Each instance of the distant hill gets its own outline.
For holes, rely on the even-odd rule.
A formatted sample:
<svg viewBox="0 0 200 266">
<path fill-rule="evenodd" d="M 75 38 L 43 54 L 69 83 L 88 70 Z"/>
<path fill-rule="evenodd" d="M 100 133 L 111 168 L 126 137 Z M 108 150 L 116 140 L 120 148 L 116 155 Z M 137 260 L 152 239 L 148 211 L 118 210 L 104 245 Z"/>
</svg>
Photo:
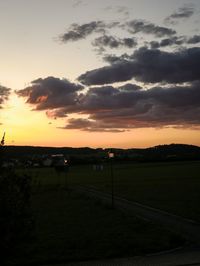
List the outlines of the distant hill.
<svg viewBox="0 0 200 266">
<path fill-rule="evenodd" d="M 33 159 L 37 160 L 38 159 L 44 158 L 54 154 L 63 154 L 73 162 L 93 162 L 106 159 L 110 150 L 115 153 L 115 160 L 122 161 L 141 161 L 139 162 L 148 161 L 165 161 L 188 160 L 200 160 L 200 147 L 192 145 L 180 144 L 172 144 L 168 145 L 160 145 L 153 147 L 141 149 L 134 148 L 130 149 L 116 149 L 118 148 L 107 149 L 97 148 L 97 149 L 86 147 L 79 148 L 65 147 L 48 147 L 26 146 L 4 146 L 4 158 L 12 158 L 22 160 Z"/>
<path fill-rule="evenodd" d="M 167 144 L 163 145 L 160 145 L 145 149 L 147 150 L 151 149 L 158 150 L 166 152 L 178 152 L 176 153 L 185 152 L 189 152 L 187 151 L 193 152 L 200 151 L 200 147 L 194 145 L 182 144 L 172 144 L 166 145 Z"/>
<path fill-rule="evenodd" d="M 172 144 L 168 145 L 160 145 L 153 147 L 145 149 L 145 156 L 147 159 L 158 160 L 191 160 L 200 159 L 200 147 L 192 145 L 182 144 Z"/>
</svg>

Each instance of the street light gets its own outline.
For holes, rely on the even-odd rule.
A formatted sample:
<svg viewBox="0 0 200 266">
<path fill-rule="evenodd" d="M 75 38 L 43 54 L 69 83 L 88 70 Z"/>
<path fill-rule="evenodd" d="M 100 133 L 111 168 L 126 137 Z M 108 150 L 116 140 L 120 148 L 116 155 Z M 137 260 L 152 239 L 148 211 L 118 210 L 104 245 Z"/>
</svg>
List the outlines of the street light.
<svg viewBox="0 0 200 266">
<path fill-rule="evenodd" d="M 111 205 L 113 209 L 114 207 L 114 180 L 113 165 L 114 153 L 112 152 L 108 152 L 108 156 L 110 160 L 110 164 L 111 178 Z"/>
<path fill-rule="evenodd" d="M 68 189 L 68 178 L 69 164 L 68 160 L 65 159 L 64 162 L 64 166 L 65 172 L 64 170 L 65 174 L 65 188 Z"/>
</svg>

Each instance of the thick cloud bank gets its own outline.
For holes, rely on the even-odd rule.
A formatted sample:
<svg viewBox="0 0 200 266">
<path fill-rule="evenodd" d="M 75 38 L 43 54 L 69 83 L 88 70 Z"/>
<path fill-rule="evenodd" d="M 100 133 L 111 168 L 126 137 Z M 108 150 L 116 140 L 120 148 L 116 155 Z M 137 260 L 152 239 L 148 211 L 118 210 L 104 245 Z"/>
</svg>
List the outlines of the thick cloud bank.
<svg viewBox="0 0 200 266">
<path fill-rule="evenodd" d="M 123 56 L 110 65 L 100 68 L 89 71 L 79 76 L 78 79 L 82 84 L 89 85 L 99 85 L 108 84 L 116 82 L 127 81 L 133 79 L 144 82 L 149 83 L 165 82 L 168 83 L 178 83 L 189 82 L 199 80 L 200 74 L 200 48 L 198 47 L 183 49 L 179 51 L 171 52 L 162 51 L 158 49 L 150 49 L 143 47 L 134 52 L 134 53 L 125 60 Z"/>
<path fill-rule="evenodd" d="M 76 93 L 83 87 L 55 78 L 51 77 L 46 79 L 42 79 L 32 82 L 32 85 L 18 92 L 18 95 L 26 98 L 28 103 L 31 103 L 38 110 L 46 110 L 49 117 L 64 117 L 71 113 L 75 113 L 81 115 L 85 115 L 89 118 L 77 118 L 69 119 L 67 125 L 62 128 L 69 129 L 78 129 L 86 131 L 120 132 L 134 128 L 145 127 L 162 127 L 166 126 L 177 127 L 199 127 L 200 123 L 200 81 L 195 81 L 185 85 L 173 85 L 166 87 L 160 86 L 156 86 L 149 89 L 145 89 L 137 85 L 131 84 L 126 84 L 116 88 L 112 86 L 106 86 L 89 88 L 88 92 L 82 93 Z M 50 84 L 49 88 L 46 84 Z"/>
<path fill-rule="evenodd" d="M 73 106 L 76 102 L 77 96 L 77 92 L 83 89 L 83 86 L 76 84 L 72 83 L 65 79 L 61 79 L 53 77 L 48 77 L 44 79 L 40 78 L 31 82 L 31 85 L 22 90 L 17 91 L 18 96 L 26 97 L 27 101 L 26 102 L 30 104 L 34 105 L 36 110 L 44 110 L 64 107 L 69 106 Z"/>
</svg>

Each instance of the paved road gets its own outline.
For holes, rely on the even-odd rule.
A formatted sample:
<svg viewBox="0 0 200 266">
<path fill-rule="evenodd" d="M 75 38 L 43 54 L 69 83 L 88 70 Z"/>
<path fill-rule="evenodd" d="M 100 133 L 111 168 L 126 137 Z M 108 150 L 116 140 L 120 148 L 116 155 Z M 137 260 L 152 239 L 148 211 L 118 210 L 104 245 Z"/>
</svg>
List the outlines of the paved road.
<svg viewBox="0 0 200 266">
<path fill-rule="evenodd" d="M 195 244 L 200 246 L 200 223 L 169 213 L 161 210 L 157 209 L 135 202 L 124 199 L 119 197 L 115 197 L 114 202 L 114 207 L 123 210 L 121 211 L 126 211 L 144 219 L 158 223 L 168 227 L 172 231 L 173 231 L 182 235 L 191 242 Z M 89 196 L 93 198 L 99 199 L 107 204 L 111 204 L 111 196 L 110 194 L 95 190 L 93 187 L 76 186 L 76 190 Z"/>
<path fill-rule="evenodd" d="M 89 261 L 85 262 L 73 263 L 58 265 L 53 265 L 56 266 L 109 266 L 200 266 L 200 249 L 195 249 L 197 250 L 186 250 L 188 251 L 182 250 L 178 251 L 168 254 L 164 254 L 147 256 L 130 258 L 116 259 L 111 260 L 95 261 Z"/>
</svg>

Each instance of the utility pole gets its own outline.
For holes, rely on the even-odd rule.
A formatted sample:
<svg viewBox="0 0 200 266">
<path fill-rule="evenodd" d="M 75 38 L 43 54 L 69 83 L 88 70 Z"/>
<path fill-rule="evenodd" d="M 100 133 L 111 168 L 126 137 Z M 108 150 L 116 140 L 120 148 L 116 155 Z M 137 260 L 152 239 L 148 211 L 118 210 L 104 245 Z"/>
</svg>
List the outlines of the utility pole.
<svg viewBox="0 0 200 266">
<path fill-rule="evenodd" d="M 110 161 L 110 165 L 111 181 L 111 207 L 114 208 L 114 176 L 113 167 L 114 153 L 112 152 L 108 152 L 108 156 Z"/>
</svg>

